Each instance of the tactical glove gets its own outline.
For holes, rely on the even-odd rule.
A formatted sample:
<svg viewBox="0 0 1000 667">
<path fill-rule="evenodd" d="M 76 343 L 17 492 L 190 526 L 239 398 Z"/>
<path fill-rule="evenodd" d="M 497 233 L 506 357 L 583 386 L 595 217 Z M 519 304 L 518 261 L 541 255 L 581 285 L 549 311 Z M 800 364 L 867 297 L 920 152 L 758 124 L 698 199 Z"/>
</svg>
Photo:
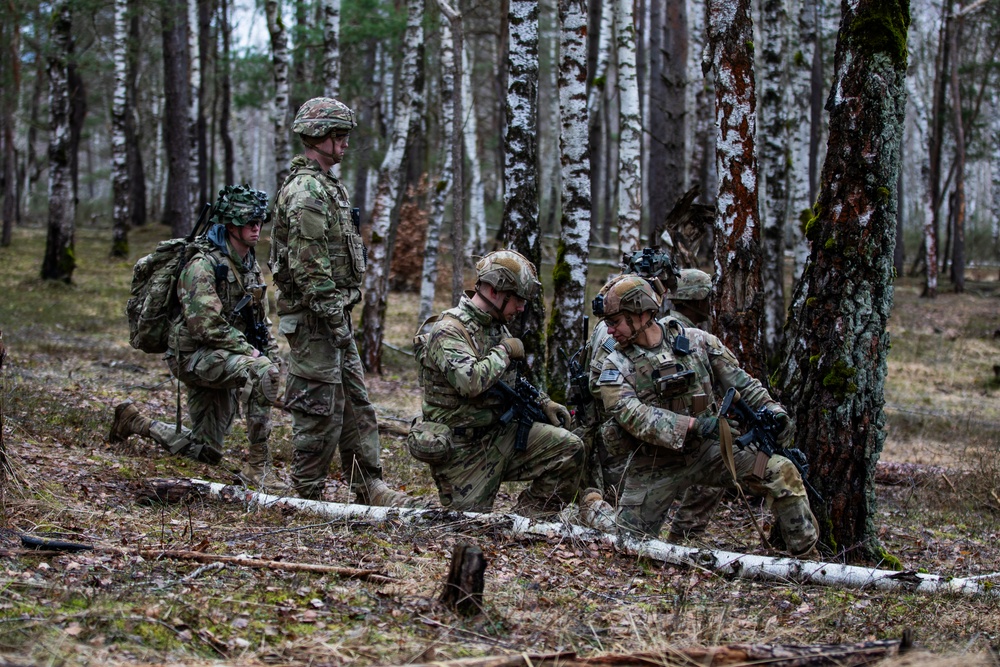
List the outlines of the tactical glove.
<svg viewBox="0 0 1000 667">
<path fill-rule="evenodd" d="M 346 348 L 353 343 L 353 333 L 348 322 L 344 322 L 332 330 L 331 343 L 337 348 L 342 349 Z"/>
<path fill-rule="evenodd" d="M 768 410 L 772 413 L 779 428 L 776 438 L 778 446 L 784 449 L 791 446 L 794 434 L 794 426 L 790 420 L 788 415 L 780 405 L 773 404 L 768 406 Z"/>
<path fill-rule="evenodd" d="M 701 439 L 719 439 L 719 418 L 715 416 L 696 417 L 696 430 Z"/>
<path fill-rule="evenodd" d="M 570 428 L 572 423 L 572 416 L 568 409 L 563 405 L 551 400 L 543 405 L 543 411 L 551 424 L 555 426 L 559 426 L 563 428 Z"/>
<path fill-rule="evenodd" d="M 507 352 L 511 360 L 520 360 L 525 358 L 525 352 L 523 343 L 519 338 L 509 337 L 502 340 L 500 344 Z"/>
</svg>

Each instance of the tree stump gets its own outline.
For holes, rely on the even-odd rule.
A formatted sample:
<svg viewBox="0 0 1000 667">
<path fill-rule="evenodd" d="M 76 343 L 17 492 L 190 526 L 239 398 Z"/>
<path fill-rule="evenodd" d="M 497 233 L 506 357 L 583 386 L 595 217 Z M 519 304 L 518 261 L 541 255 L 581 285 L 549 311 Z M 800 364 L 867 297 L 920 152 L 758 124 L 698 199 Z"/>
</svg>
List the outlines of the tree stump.
<svg viewBox="0 0 1000 667">
<path fill-rule="evenodd" d="M 454 547 L 449 574 L 439 601 L 463 616 L 474 616 L 482 610 L 485 568 L 487 563 L 482 551 L 479 547 L 468 544 L 459 544 Z"/>
</svg>

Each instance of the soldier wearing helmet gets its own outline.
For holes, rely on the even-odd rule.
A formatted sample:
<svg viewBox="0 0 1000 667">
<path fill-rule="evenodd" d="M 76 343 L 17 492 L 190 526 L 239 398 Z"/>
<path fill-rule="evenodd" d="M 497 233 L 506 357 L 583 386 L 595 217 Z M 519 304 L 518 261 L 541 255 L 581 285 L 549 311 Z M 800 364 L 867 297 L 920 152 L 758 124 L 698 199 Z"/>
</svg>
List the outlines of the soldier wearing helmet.
<svg viewBox="0 0 1000 667">
<path fill-rule="evenodd" d="M 687 327 L 698 327 L 705 328 L 710 317 L 710 300 L 712 292 L 712 279 L 708 274 L 697 269 L 683 269 L 678 277 L 676 286 L 665 295 L 672 305 L 672 315 Z"/>
<path fill-rule="evenodd" d="M 171 452 L 216 465 L 223 457 L 224 439 L 238 410 L 242 387 L 250 383 L 250 395 L 244 408 L 247 422 L 248 454 L 238 474 L 241 481 L 278 492 L 285 488 L 273 474 L 268 441 L 271 430 L 270 409 L 277 396 L 279 375 L 277 347 L 266 312 L 265 283 L 254 252 L 262 227 L 268 217 L 267 194 L 243 184 L 223 188 L 213 207 L 212 226 L 196 245 L 196 251 L 182 269 L 177 284 L 177 296 L 181 309 L 165 358 L 172 373 L 187 387 L 188 410 L 192 427 L 177 432 L 176 426 L 141 416 L 138 407 L 129 400 L 117 406 L 109 440 L 117 443 L 134 434 L 149 437 Z"/>
<path fill-rule="evenodd" d="M 583 461 L 582 442 L 565 428 L 571 426 L 569 410 L 541 393 L 539 403 L 550 423 L 532 423 L 524 450 L 516 449 L 517 422 L 500 423 L 509 406 L 492 389 L 500 379 L 513 386 L 517 374 L 514 362 L 524 358 L 524 346 L 518 338 L 512 337 L 506 326 L 540 289 L 534 264 L 513 250 L 499 250 L 484 257 L 476 264 L 477 280 L 474 291 L 467 291 L 457 306 L 427 320 L 415 336 L 414 344 L 423 394 L 422 421 L 412 427 L 406 443 L 412 456 L 429 465 L 443 506 L 459 510 L 491 511 L 502 481 L 531 481 L 531 485 L 520 495 L 514 512 L 534 516 L 554 512 L 574 498 Z"/>
<path fill-rule="evenodd" d="M 354 112 L 339 100 L 320 96 L 306 101 L 296 113 L 292 128 L 302 141 L 305 151 L 292 159 L 290 171 L 275 199 L 269 264 L 274 277 L 281 331 L 290 343 L 290 365 L 284 401 L 293 418 L 292 482 L 296 492 L 304 498 L 321 499 L 330 464 L 339 445 L 342 471 L 361 504 L 411 506 L 413 499 L 388 487 L 382 479 L 381 450 L 375 411 L 367 392 L 363 368 L 353 333 L 351 311 L 361 300 L 360 288 L 366 265 L 366 252 L 346 188 L 330 169 L 344 159 L 350 132 L 356 125 Z"/>
<path fill-rule="evenodd" d="M 784 456 L 771 456 L 762 470 L 754 471 L 756 453 L 749 448 L 733 452 L 733 469 L 724 464 L 722 440 L 728 440 L 729 427 L 723 418 L 720 425 L 718 393 L 734 387 L 754 410 L 766 406 L 784 426 L 779 439 L 789 441 L 793 430 L 785 409 L 772 399 L 760 382 L 741 369 L 733 353 L 716 337 L 698 329 L 685 328 L 675 320 L 655 321 L 656 296 L 651 286 L 636 276 L 626 276 L 609 286 L 602 299 L 594 301 L 595 314 L 604 318 L 617 344 L 605 361 L 597 381 L 602 404 L 611 418 L 601 429 L 606 443 L 631 452 L 621 489 L 617 519 L 619 532 L 657 537 L 674 497 L 695 484 L 717 487 L 732 487 L 738 483 L 763 496 L 775 514 L 790 554 L 800 556 L 812 551 L 818 534 L 801 477 L 793 464 Z"/>
</svg>

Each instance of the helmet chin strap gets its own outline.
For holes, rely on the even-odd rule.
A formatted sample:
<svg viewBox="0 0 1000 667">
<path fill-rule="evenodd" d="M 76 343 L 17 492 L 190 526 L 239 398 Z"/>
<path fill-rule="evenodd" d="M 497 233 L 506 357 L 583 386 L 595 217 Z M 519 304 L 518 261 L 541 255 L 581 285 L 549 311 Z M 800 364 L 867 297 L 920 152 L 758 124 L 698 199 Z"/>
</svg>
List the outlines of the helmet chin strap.
<svg viewBox="0 0 1000 667">
<path fill-rule="evenodd" d="M 503 324 L 507 323 L 506 318 L 502 315 L 510 299 L 510 293 L 504 291 L 504 299 L 499 308 L 480 290 L 481 283 L 477 283 L 476 287 L 476 291 L 480 296 L 488 305 L 492 312 L 493 317 Z"/>
<path fill-rule="evenodd" d="M 625 311 L 625 319 L 633 333 L 627 338 L 626 343 L 628 345 L 633 344 L 638 336 L 640 336 L 644 331 L 652 326 L 656 322 L 655 317 L 650 317 L 645 324 L 636 329 L 632 317 L 632 313 L 629 311 Z"/>
<path fill-rule="evenodd" d="M 311 140 L 304 142 L 310 150 L 314 151 L 329 160 L 335 160 L 335 156 L 332 152 L 328 152 L 320 148 L 318 145 L 335 134 L 331 133 L 319 139 L 315 142 Z"/>
</svg>

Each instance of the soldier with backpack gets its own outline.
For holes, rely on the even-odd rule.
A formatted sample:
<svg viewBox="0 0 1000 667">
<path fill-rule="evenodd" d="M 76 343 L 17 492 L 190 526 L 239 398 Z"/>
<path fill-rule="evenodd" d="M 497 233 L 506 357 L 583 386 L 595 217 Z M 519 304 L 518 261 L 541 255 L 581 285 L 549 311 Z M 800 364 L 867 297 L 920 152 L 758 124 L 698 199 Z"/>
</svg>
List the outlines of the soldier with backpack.
<svg viewBox="0 0 1000 667">
<path fill-rule="evenodd" d="M 178 273 L 170 275 L 173 265 L 161 264 L 160 268 L 143 274 L 142 267 L 155 261 L 153 254 L 137 263 L 129 310 L 130 323 L 144 320 L 132 311 L 141 311 L 144 300 L 147 314 L 157 310 L 172 311 L 168 305 L 153 307 L 150 303 L 156 290 L 148 285 L 176 277 L 176 288 L 156 298 L 176 301 L 177 312 L 167 331 L 165 359 L 172 374 L 186 386 L 191 429 L 147 418 L 130 399 L 116 406 L 109 442 L 122 442 L 132 434 L 151 438 L 171 453 L 216 465 L 223 459 L 223 444 L 238 409 L 242 390 L 249 384 L 249 395 L 245 407 L 249 453 L 238 476 L 246 483 L 279 490 L 272 473 L 268 439 L 271 431 L 270 410 L 277 397 L 279 377 L 277 347 L 266 316 L 265 283 L 254 253 L 262 226 L 268 219 L 267 194 L 242 184 L 221 189 L 209 222 L 213 223 L 206 234 L 174 248 Z M 142 336 L 132 335 L 133 345 Z"/>
</svg>

